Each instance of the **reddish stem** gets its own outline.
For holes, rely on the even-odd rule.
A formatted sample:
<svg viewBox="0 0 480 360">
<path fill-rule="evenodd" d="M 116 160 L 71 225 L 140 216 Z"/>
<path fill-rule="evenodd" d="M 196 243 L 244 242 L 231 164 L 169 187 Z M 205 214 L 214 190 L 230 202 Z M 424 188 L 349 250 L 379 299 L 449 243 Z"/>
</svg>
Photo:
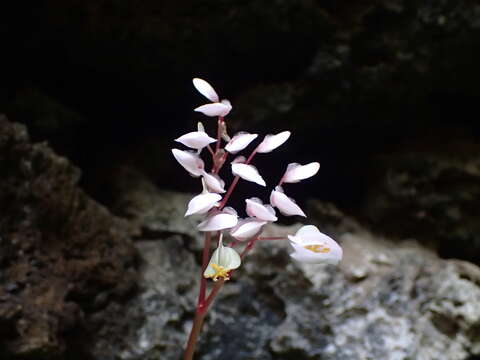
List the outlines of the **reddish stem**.
<svg viewBox="0 0 480 360">
<path fill-rule="evenodd" d="M 233 191 L 240 178 L 238 177 L 240 176 L 236 176 L 228 189 L 226 194 L 223 199 L 219 207 L 219 210 L 223 209 L 223 208 L 231 195 L 231 194 Z"/>
<path fill-rule="evenodd" d="M 260 237 L 256 239 L 260 240 L 285 240 L 288 238 L 284 237 Z"/>
<path fill-rule="evenodd" d="M 221 141 L 221 135 L 222 123 L 224 122 L 224 118 L 220 116 L 218 117 L 217 126 L 217 136 L 216 151 L 217 154 L 220 149 Z"/>
<path fill-rule="evenodd" d="M 208 310 L 214 299 L 220 290 L 223 286 L 225 281 L 222 279 L 216 282 L 208 297 L 203 303 L 201 307 L 197 307 L 192 327 L 184 354 L 183 360 L 192 360 L 194 354 L 197 341 L 206 315 Z"/>
<path fill-rule="evenodd" d="M 239 176 L 235 176 L 235 177 L 227 191 L 227 192 L 222 201 L 219 207 L 219 210 L 221 210 L 226 204 L 231 195 L 239 180 Z M 254 149 L 246 161 L 245 164 L 249 164 L 257 152 L 258 147 Z"/>
<path fill-rule="evenodd" d="M 250 240 L 244 249 L 240 256 L 242 260 L 254 246 L 257 239 L 259 238 L 255 237 Z"/>
<path fill-rule="evenodd" d="M 204 242 L 204 246 L 202 256 L 202 263 L 201 274 L 200 287 L 197 305 L 197 308 L 202 307 L 204 302 L 205 302 L 206 290 L 206 286 L 207 280 L 203 275 L 204 272 L 208 264 L 211 240 L 211 235 L 210 231 L 205 233 Z"/>
</svg>

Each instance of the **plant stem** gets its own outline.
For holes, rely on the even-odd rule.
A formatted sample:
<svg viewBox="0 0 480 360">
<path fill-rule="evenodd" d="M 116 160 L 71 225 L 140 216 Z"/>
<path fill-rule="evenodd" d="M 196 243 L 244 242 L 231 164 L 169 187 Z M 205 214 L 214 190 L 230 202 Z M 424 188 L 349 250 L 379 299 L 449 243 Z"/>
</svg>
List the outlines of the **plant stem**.
<svg viewBox="0 0 480 360">
<path fill-rule="evenodd" d="M 222 201 L 219 207 L 219 211 L 220 209 L 221 211 L 226 204 L 240 178 L 238 177 L 240 176 L 235 176 L 235 177 L 227 191 L 227 192 Z"/>
<path fill-rule="evenodd" d="M 284 237 L 258 237 L 258 240 L 285 240 L 288 238 Z"/>
<path fill-rule="evenodd" d="M 203 274 L 208 264 L 209 258 L 209 253 L 211 241 L 211 232 L 207 232 L 205 233 L 204 242 L 204 246 L 202 256 L 202 265 L 200 277 L 201 277 L 200 282 L 200 287 L 197 305 L 197 307 L 205 301 L 207 279 L 203 276 Z"/>
<path fill-rule="evenodd" d="M 199 304 L 197 306 L 193 323 L 192 327 L 187 344 L 184 354 L 183 360 L 192 360 L 194 354 L 197 341 L 206 315 L 212 302 L 223 286 L 226 280 L 222 279 L 215 283 L 215 284 L 209 295 L 206 300 Z"/>
<path fill-rule="evenodd" d="M 226 204 L 233 191 L 237 184 L 239 180 L 239 176 L 235 176 L 235 177 L 227 191 L 227 192 L 222 201 L 219 207 L 219 210 L 221 210 Z M 246 161 L 245 164 L 249 164 L 257 152 L 258 147 L 254 149 Z"/>
</svg>

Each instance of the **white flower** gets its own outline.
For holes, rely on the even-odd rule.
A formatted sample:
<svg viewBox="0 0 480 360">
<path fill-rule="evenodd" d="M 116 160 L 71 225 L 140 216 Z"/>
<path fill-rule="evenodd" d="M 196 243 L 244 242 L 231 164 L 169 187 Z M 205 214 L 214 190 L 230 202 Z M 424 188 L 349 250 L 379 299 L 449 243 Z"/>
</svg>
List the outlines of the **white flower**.
<svg viewBox="0 0 480 360">
<path fill-rule="evenodd" d="M 270 201 L 271 205 L 277 207 L 282 214 L 288 216 L 298 215 L 306 217 L 305 213 L 302 210 L 295 202 L 295 201 L 284 194 L 283 189 L 278 185 L 272 192 L 270 197 Z"/>
<path fill-rule="evenodd" d="M 253 165 L 249 165 L 242 163 L 236 163 L 234 162 L 231 164 L 232 168 L 232 173 L 236 176 L 238 176 L 243 179 L 249 181 L 254 182 L 262 186 L 266 186 L 266 184 L 264 180 L 261 176 L 258 171 Z"/>
<path fill-rule="evenodd" d="M 256 134 L 252 134 L 245 132 L 241 132 L 239 133 L 238 133 L 229 141 L 225 147 L 225 150 L 229 152 L 230 153 L 234 154 L 246 148 L 258 135 Z"/>
<path fill-rule="evenodd" d="M 246 218 L 248 219 L 243 219 L 239 221 L 237 225 L 230 231 L 230 235 L 236 239 L 240 240 L 244 240 L 250 238 L 259 233 L 261 229 L 267 222 L 259 220 L 255 218 Z"/>
<path fill-rule="evenodd" d="M 193 176 L 197 177 L 201 175 L 204 171 L 204 162 L 197 154 L 190 151 L 185 151 L 177 149 L 172 149 L 172 152 L 176 160 Z"/>
<path fill-rule="evenodd" d="M 300 262 L 312 264 L 322 263 L 337 264 L 341 261 L 343 252 L 339 244 L 326 235 L 322 233 L 314 225 L 306 225 L 299 229 L 294 236 L 288 235 L 293 251 L 290 255 L 292 258 Z"/>
<path fill-rule="evenodd" d="M 291 134 L 290 131 L 285 131 L 275 135 L 268 134 L 270 135 L 266 135 L 264 139 L 261 144 L 257 147 L 257 152 L 260 153 L 266 153 L 270 152 L 280 146 L 285 142 L 287 141 Z"/>
<path fill-rule="evenodd" d="M 225 184 L 225 182 L 216 174 L 211 174 L 204 172 L 203 171 L 202 175 L 206 185 L 209 190 L 209 191 L 217 193 L 224 193 L 226 192 L 224 188 Z"/>
<path fill-rule="evenodd" d="M 195 87 L 199 92 L 212 102 L 219 102 L 219 97 L 218 95 L 212 86 L 206 81 L 202 79 L 198 78 L 195 78 L 192 80 Z"/>
<path fill-rule="evenodd" d="M 230 211 L 226 209 L 222 211 L 215 211 L 211 213 L 213 214 L 208 215 L 206 219 L 197 226 L 198 230 L 206 232 L 207 231 L 217 231 L 226 229 L 234 227 L 238 221 L 238 216 Z"/>
<path fill-rule="evenodd" d="M 208 116 L 220 116 L 224 117 L 231 111 L 232 107 L 229 101 L 225 99 L 220 101 L 218 96 L 216 92 L 210 84 L 204 80 L 198 78 L 194 78 L 193 83 L 196 89 L 203 95 L 209 99 L 213 103 L 203 105 L 194 109 L 194 111 L 201 112 Z"/>
<path fill-rule="evenodd" d="M 195 214 L 203 214 L 207 212 L 214 207 L 217 206 L 222 197 L 219 194 L 206 192 L 198 195 L 191 199 L 188 204 L 188 208 L 184 216 L 189 216 Z"/>
<path fill-rule="evenodd" d="M 221 235 L 217 249 L 213 253 L 209 262 L 204 272 L 203 276 L 206 278 L 212 278 L 215 282 L 219 278 L 223 278 L 225 280 L 229 280 L 229 272 L 234 269 L 238 268 L 241 264 L 241 259 L 239 255 L 233 248 L 229 247 L 224 247 L 223 244 L 222 235 Z"/>
<path fill-rule="evenodd" d="M 216 139 L 209 137 L 205 132 L 201 131 L 197 131 L 195 132 L 191 132 L 184 135 L 174 140 L 179 142 L 188 147 L 199 150 L 202 149 L 211 143 L 216 142 Z"/>
<path fill-rule="evenodd" d="M 246 212 L 249 216 L 254 217 L 260 220 L 265 221 L 269 221 L 274 222 L 278 220 L 275 214 L 275 211 L 271 205 L 264 205 L 260 199 L 256 198 L 246 199 Z"/>
<path fill-rule="evenodd" d="M 292 163 L 287 166 L 287 169 L 282 179 L 282 183 L 295 183 L 313 176 L 319 171 L 320 165 L 318 162 L 313 162 L 305 165 L 301 165 L 296 163 Z"/>
</svg>

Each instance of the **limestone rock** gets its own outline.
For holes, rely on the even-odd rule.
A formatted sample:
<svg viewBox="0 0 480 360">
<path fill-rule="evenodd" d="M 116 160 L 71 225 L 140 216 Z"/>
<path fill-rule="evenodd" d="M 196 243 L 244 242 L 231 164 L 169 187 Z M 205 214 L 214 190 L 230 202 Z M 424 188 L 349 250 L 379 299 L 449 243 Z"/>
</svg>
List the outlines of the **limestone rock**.
<svg viewBox="0 0 480 360">
<path fill-rule="evenodd" d="M 207 318 L 200 340 L 197 358 L 211 360 L 228 358 L 232 360 L 249 359 L 326 359 L 330 360 L 351 359 L 379 359 L 466 360 L 480 353 L 479 330 L 480 320 L 480 269 L 472 264 L 457 260 L 442 260 L 430 250 L 411 240 L 393 242 L 369 231 L 330 205 L 317 203 L 314 221 L 323 230 L 339 240 L 344 249 L 345 258 L 339 267 L 297 264 L 289 259 L 287 244 L 283 241 L 267 241 L 259 242 L 229 283 L 225 286 Z M 133 360 L 161 358 L 166 359 L 178 359 L 180 352 L 179 347 L 186 339 L 193 315 L 193 305 L 196 299 L 199 263 L 194 261 L 194 256 L 183 248 L 186 237 L 166 234 L 158 239 L 138 242 L 138 248 L 145 260 L 141 295 L 130 302 L 129 311 L 148 315 L 144 322 L 130 330 L 131 337 L 125 338 L 120 351 L 123 359 Z M 294 233 L 300 224 L 286 226 L 273 225 L 266 229 L 266 235 L 279 236 Z M 170 199 L 172 205 L 182 196 L 174 195 Z"/>
</svg>

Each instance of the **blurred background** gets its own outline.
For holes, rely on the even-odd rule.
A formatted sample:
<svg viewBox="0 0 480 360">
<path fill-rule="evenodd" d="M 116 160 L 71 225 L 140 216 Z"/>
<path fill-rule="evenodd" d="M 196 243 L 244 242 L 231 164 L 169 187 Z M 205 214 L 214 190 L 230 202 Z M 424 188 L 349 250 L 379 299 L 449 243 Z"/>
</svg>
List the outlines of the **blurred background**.
<svg viewBox="0 0 480 360">
<path fill-rule="evenodd" d="M 10 121 L 25 124 L 33 142 L 47 142 L 51 148 L 81 170 L 80 188 L 114 214 L 122 216 L 117 183 L 126 171 L 141 174 L 159 189 L 194 193 L 200 191 L 198 182 L 185 175 L 169 152 L 178 145 L 172 140 L 193 129 L 200 120 L 211 134 L 215 129 L 215 120 L 192 111 L 206 100 L 194 90 L 191 79 L 198 76 L 210 82 L 222 98 L 230 99 L 234 108 L 227 118 L 230 134 L 242 130 L 262 135 L 291 129 L 290 141 L 276 152 L 257 158 L 259 171 L 271 185 L 280 176 L 289 162 L 319 161 L 322 169 L 314 179 L 289 188 L 289 194 L 302 204 L 312 199 L 331 204 L 366 227 L 400 244 L 405 239 L 415 239 L 445 259 L 457 258 L 480 264 L 480 128 L 477 112 L 480 96 L 480 4 L 471 0 L 410 1 L 406 0 L 298 0 L 250 1 L 214 0 L 155 1 L 108 0 L 43 0 L 34 2 L 16 1 L 3 4 L 0 14 L 0 37 L 2 65 L 0 69 L 0 110 Z M 246 184 L 238 190 L 248 195 L 256 187 Z M 282 218 L 289 225 L 294 221 Z"/>
</svg>

